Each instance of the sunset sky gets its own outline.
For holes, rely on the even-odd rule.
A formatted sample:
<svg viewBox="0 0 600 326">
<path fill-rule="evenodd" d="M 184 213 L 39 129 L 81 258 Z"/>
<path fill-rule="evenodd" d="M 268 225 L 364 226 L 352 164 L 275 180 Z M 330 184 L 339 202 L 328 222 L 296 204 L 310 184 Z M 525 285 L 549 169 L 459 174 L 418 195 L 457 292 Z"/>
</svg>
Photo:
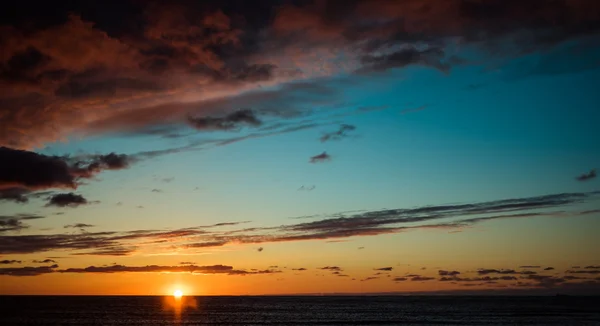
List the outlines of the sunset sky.
<svg viewBox="0 0 600 326">
<path fill-rule="evenodd" d="M 44 2 L 19 1 L 5 7 L 0 18 L 0 294 L 168 294 L 179 288 L 186 294 L 208 295 L 395 292 L 478 293 L 600 293 L 600 189 L 595 170 L 600 164 L 600 2 L 591 0 L 524 1 L 520 0 L 160 1 L 127 1 Z"/>
</svg>

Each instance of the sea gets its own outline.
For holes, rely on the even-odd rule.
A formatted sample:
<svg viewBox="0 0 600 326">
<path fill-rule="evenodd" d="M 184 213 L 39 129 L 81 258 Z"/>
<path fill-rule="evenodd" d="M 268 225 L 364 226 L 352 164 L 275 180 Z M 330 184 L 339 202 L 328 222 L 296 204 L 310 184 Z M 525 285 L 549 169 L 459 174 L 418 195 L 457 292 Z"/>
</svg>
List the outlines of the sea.
<svg viewBox="0 0 600 326">
<path fill-rule="evenodd" d="M 161 325 L 600 325 L 600 297 L 515 297 L 485 296 L 481 297 L 467 296 L 211 296 L 174 298 L 154 296 L 0 296 L 0 325 Z"/>
</svg>

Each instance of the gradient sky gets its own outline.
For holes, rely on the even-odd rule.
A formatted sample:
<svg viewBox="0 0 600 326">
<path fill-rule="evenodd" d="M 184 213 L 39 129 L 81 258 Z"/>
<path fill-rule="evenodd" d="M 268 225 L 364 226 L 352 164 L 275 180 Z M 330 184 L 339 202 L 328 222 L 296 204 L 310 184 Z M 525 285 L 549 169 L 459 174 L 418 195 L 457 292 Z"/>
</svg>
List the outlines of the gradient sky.
<svg viewBox="0 0 600 326">
<path fill-rule="evenodd" d="M 251 294 L 408 292 L 499 293 L 600 293 L 600 194 L 595 169 L 600 161 L 600 91 L 600 5 L 592 0 L 541 2 L 480 0 L 274 1 L 233 1 L 105 2 L 38 6 L 21 0 L 2 13 L 0 29 L 0 266 L 0 294 L 167 294 L 180 287 L 186 294 L 212 295 Z"/>
</svg>

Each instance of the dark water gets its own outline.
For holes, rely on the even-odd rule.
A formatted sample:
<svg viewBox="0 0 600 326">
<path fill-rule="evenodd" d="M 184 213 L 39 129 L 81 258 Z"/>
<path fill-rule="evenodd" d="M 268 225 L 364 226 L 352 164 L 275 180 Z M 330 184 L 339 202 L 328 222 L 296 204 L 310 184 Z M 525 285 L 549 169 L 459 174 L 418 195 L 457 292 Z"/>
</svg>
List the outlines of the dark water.
<svg viewBox="0 0 600 326">
<path fill-rule="evenodd" d="M 0 296 L 0 325 L 204 325 L 208 324 L 229 325 L 370 325 L 438 325 L 442 324 L 469 325 L 600 325 L 600 297 L 458 297 L 446 296 L 440 297 L 372 296 L 310 297 L 187 297 L 183 302 L 161 297 L 57 296 Z"/>
</svg>

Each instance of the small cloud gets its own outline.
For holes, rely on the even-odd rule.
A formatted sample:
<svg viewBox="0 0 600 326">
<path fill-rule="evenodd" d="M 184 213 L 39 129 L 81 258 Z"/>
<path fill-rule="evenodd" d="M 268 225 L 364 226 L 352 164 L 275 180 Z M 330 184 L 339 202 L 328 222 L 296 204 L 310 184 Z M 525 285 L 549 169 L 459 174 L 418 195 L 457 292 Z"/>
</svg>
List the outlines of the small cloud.
<svg viewBox="0 0 600 326">
<path fill-rule="evenodd" d="M 302 185 L 299 189 L 298 187 L 298 191 L 311 191 L 315 189 L 316 187 L 315 185 L 307 186 Z"/>
<path fill-rule="evenodd" d="M 259 252 L 261 252 L 265 249 L 262 247 L 261 247 L 257 248 L 258 253 Z"/>
<path fill-rule="evenodd" d="M 586 269 L 600 269 L 600 265 L 590 265 L 588 266 L 583 267 Z"/>
<path fill-rule="evenodd" d="M 239 129 L 241 125 L 246 125 L 256 127 L 262 125 L 262 121 L 257 118 L 254 112 L 250 109 L 241 109 L 222 117 L 217 118 L 213 117 L 188 117 L 188 121 L 192 127 L 198 130 L 214 130 L 227 131 Z"/>
<path fill-rule="evenodd" d="M 436 278 L 430 277 L 420 276 L 416 276 L 411 278 L 411 281 L 428 281 L 433 280 Z"/>
<path fill-rule="evenodd" d="M 338 266 L 328 266 L 320 268 L 322 270 L 339 271 L 337 272 L 342 271 L 342 268 Z"/>
<path fill-rule="evenodd" d="M 395 282 L 399 282 L 406 281 L 409 279 L 405 277 L 396 277 L 392 280 Z"/>
<path fill-rule="evenodd" d="M 380 271 L 392 271 L 393 269 L 393 267 L 384 267 L 382 268 L 376 268 L 373 270 Z"/>
<path fill-rule="evenodd" d="M 352 125 L 346 124 L 341 124 L 338 130 L 334 132 L 326 133 L 321 136 L 320 139 L 321 142 L 326 142 L 330 140 L 340 140 L 348 136 L 348 132 L 356 129 L 356 127 Z"/>
<path fill-rule="evenodd" d="M 81 229 L 86 228 L 95 227 L 94 225 L 81 223 L 75 223 L 77 224 L 66 225 L 62 228 L 74 228 Z"/>
<path fill-rule="evenodd" d="M 55 264 L 58 262 L 52 259 L 45 259 L 43 260 L 33 260 L 32 263 L 36 263 L 40 264 L 45 263 L 43 264 L 47 263 L 51 263 Z"/>
<path fill-rule="evenodd" d="M 0 268 L 0 275 L 15 276 L 36 276 L 55 272 L 55 269 L 59 267 L 55 263 L 54 265 L 48 266 L 31 267 L 27 266 L 28 267 L 9 268 Z"/>
<path fill-rule="evenodd" d="M 439 270 L 438 273 L 441 276 L 455 276 L 461 274 L 459 271 L 453 271 Z"/>
<path fill-rule="evenodd" d="M 162 193 L 163 191 L 159 189 L 152 189 L 151 192 L 156 193 Z"/>
<path fill-rule="evenodd" d="M 548 267 L 544 268 L 544 271 L 547 271 L 554 270 L 554 267 Z"/>
<path fill-rule="evenodd" d="M 575 178 L 579 181 L 587 181 L 596 178 L 596 169 L 593 169 L 587 173 L 582 174 Z"/>
<path fill-rule="evenodd" d="M 298 271 L 305 271 L 308 269 L 304 268 L 296 268 L 291 270 Z"/>
<path fill-rule="evenodd" d="M 413 108 L 405 109 L 400 112 L 401 114 L 405 114 L 417 112 L 421 111 L 427 108 L 428 106 L 426 105 L 424 105 L 419 107 Z"/>
<path fill-rule="evenodd" d="M 541 266 L 533 265 L 527 265 L 523 266 L 519 266 L 519 268 L 528 269 L 536 269 L 541 268 Z"/>
<path fill-rule="evenodd" d="M 0 264 L 19 264 L 23 262 L 20 260 L 0 260 Z"/>
<path fill-rule="evenodd" d="M 178 264 L 183 265 L 195 265 L 195 262 L 181 262 Z"/>
<path fill-rule="evenodd" d="M 310 159 L 310 163 L 317 163 L 321 162 L 330 161 L 331 160 L 331 156 L 325 152 L 322 152 L 322 153 L 311 157 Z"/>
<path fill-rule="evenodd" d="M 372 280 L 379 279 L 379 277 L 368 277 L 359 281 L 362 281 L 360 282 L 368 281 Z"/>
<path fill-rule="evenodd" d="M 61 193 L 63 194 L 58 194 L 51 196 L 46 206 L 67 207 L 75 207 L 88 204 L 88 202 L 83 196 L 72 193 Z"/>
</svg>

